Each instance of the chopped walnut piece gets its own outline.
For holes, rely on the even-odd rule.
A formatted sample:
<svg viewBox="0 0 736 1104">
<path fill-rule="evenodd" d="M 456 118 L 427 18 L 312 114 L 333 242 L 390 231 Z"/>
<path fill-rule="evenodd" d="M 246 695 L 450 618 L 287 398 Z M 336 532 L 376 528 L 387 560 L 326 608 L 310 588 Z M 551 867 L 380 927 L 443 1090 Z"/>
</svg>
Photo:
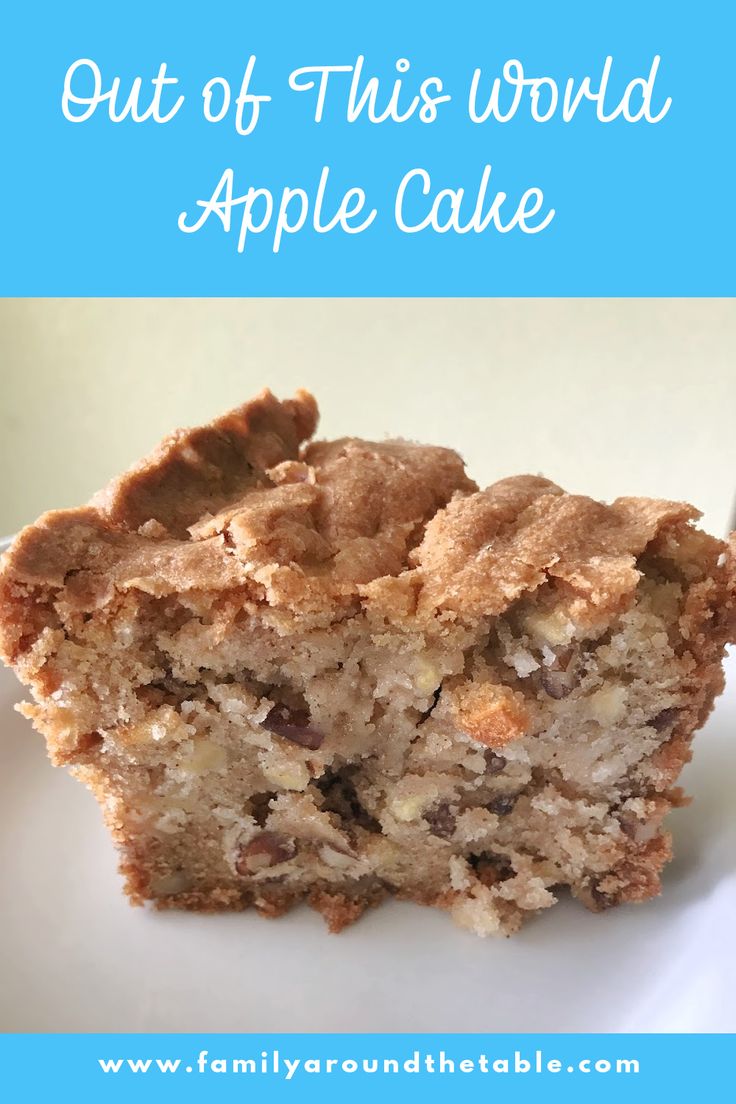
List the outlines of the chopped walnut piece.
<svg viewBox="0 0 736 1104">
<path fill-rule="evenodd" d="M 677 719 L 679 711 L 676 707 L 669 707 L 663 709 L 648 721 L 649 726 L 661 733 L 673 725 Z"/>
<path fill-rule="evenodd" d="M 501 794 L 492 799 L 487 806 L 489 811 L 503 817 L 509 815 L 514 809 L 518 796 L 514 794 Z"/>
<path fill-rule="evenodd" d="M 441 838 L 448 839 L 454 834 L 456 822 L 456 817 L 451 811 L 449 803 L 443 802 L 432 809 L 428 810 L 423 814 L 425 820 L 428 824 L 433 835 Z"/>
<path fill-rule="evenodd" d="M 239 875 L 246 876 L 254 874 L 261 870 L 265 869 L 287 862 L 296 855 L 296 846 L 294 841 L 279 833 L 266 831 L 261 833 L 239 848 L 234 867 Z"/>
<path fill-rule="evenodd" d="M 286 705 L 278 704 L 273 706 L 267 716 L 261 723 L 265 729 L 281 737 L 310 750 L 317 750 L 321 747 L 324 740 L 324 735 L 310 724 L 310 718 L 307 710 L 297 709 L 289 709 Z"/>
<path fill-rule="evenodd" d="M 507 759 L 503 756 L 498 754 L 490 748 L 485 751 L 484 755 L 486 764 L 486 772 L 491 775 L 501 773 L 507 765 Z"/>
<path fill-rule="evenodd" d="M 560 700 L 568 696 L 580 683 L 580 675 L 574 657 L 574 651 L 570 648 L 558 650 L 553 661 L 549 664 L 542 667 L 540 675 L 540 683 L 546 694 L 556 700 Z"/>
</svg>

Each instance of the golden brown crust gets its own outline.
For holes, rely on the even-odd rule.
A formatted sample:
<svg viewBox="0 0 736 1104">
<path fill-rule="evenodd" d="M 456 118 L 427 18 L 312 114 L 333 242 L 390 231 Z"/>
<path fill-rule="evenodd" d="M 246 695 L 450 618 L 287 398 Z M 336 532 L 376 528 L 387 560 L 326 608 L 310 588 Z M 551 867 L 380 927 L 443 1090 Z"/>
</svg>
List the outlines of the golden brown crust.
<svg viewBox="0 0 736 1104">
<path fill-rule="evenodd" d="M 627 856 L 612 869 L 576 894 L 591 911 L 600 912 L 623 903 L 640 903 L 658 895 L 661 891 L 660 875 L 663 868 L 672 858 L 671 836 L 666 833 L 637 846 L 632 846 Z"/>
<path fill-rule="evenodd" d="M 623 498 L 608 506 L 583 496 L 569 495 L 545 478 L 522 476 L 503 480 L 471 496 L 456 498 L 428 524 L 423 542 L 411 557 L 421 571 L 424 583 L 420 601 L 420 610 L 446 610 L 477 617 L 500 614 L 525 592 L 533 591 L 549 578 L 561 579 L 589 605 L 614 609 L 624 594 L 633 590 L 639 577 L 634 560 L 663 528 L 697 519 L 698 511 L 686 504 L 647 499 Z"/>
<path fill-rule="evenodd" d="M 269 390 L 264 390 L 259 396 L 204 426 L 176 431 L 164 439 L 154 451 L 102 491 L 93 501 L 100 513 L 113 525 L 135 530 L 153 518 L 171 535 L 185 538 L 188 527 L 207 513 L 214 513 L 252 487 L 267 482 L 265 471 L 284 461 L 296 459 L 302 442 L 313 434 L 318 420 L 317 401 L 307 392 L 301 389 L 292 400 L 278 401 Z"/>
<path fill-rule="evenodd" d="M 323 611 L 360 593 L 366 603 L 426 619 L 447 611 L 471 620 L 498 614 L 551 577 L 566 585 L 577 614 L 622 607 L 639 579 L 634 560 L 663 530 L 681 528 L 699 515 L 688 505 L 644 499 L 619 499 L 610 506 L 566 493 L 545 478 L 516 476 L 477 492 L 455 452 L 397 441 L 376 444 L 350 439 L 300 446 L 317 422 L 316 402 L 305 391 L 282 403 L 268 392 L 203 428 L 173 433 L 155 452 L 100 493 L 87 508 L 49 512 L 18 536 L 0 571 L 0 617 L 6 624 L 0 647 L 10 661 L 30 610 L 16 601 L 27 588 L 60 588 L 74 576 L 70 590 L 83 604 L 109 590 L 134 587 L 159 596 L 197 588 L 212 591 L 249 587 L 273 605 Z M 402 576 L 398 586 L 380 584 Z"/>
<path fill-rule="evenodd" d="M 254 588 L 274 604 L 331 608 L 334 602 L 356 594 L 356 587 L 378 577 L 399 575 L 426 522 L 457 492 L 476 489 L 453 451 L 395 441 L 374 444 L 350 439 L 309 445 L 300 461 L 300 445 L 316 425 L 316 401 L 304 391 L 281 404 L 266 391 L 259 398 L 203 428 L 173 433 L 147 458 L 98 494 L 87 507 L 49 512 L 21 533 L 0 566 L 0 618 L 5 624 L 0 653 L 11 662 L 29 612 L 28 588 L 67 588 L 68 596 L 82 604 L 104 599 L 111 589 L 137 588 L 158 597 L 192 589 L 223 591 L 237 587 Z"/>
<path fill-rule="evenodd" d="M 729 640 L 736 640 L 736 532 L 732 532 L 729 537 L 727 546 L 725 562 L 728 596 L 728 600 L 723 612 L 723 617 Z"/>
</svg>

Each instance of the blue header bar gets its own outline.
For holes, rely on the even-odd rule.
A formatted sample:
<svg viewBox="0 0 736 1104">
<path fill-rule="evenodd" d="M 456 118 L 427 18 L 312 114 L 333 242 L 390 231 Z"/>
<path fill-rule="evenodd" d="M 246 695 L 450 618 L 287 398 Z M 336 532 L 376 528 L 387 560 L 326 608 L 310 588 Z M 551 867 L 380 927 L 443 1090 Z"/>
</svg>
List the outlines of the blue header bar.
<svg viewBox="0 0 736 1104">
<path fill-rule="evenodd" d="M 122 8 L 82 0 L 74 5 L 18 4 L 5 13 L 3 231 L 0 292 L 6 295 L 391 295 L 667 295 L 734 295 L 736 222 L 729 212 L 735 164 L 731 82 L 736 5 L 705 0 L 696 5 L 620 0 L 614 5 L 591 5 L 589 1 L 433 5 L 376 0 L 365 9 L 220 0 L 215 9 L 131 0 Z"/>
</svg>

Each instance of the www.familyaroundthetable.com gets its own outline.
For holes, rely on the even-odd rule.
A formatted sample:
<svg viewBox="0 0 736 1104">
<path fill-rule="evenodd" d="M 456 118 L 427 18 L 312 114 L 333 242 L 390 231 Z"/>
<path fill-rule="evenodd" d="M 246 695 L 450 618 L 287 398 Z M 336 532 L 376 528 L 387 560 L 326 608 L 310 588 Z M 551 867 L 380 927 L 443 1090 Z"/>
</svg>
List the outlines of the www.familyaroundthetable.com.
<svg viewBox="0 0 736 1104">
<path fill-rule="evenodd" d="M 401 1073 L 450 1075 L 475 1073 L 500 1074 L 552 1073 L 607 1074 L 637 1074 L 641 1071 L 638 1058 L 583 1058 L 569 1064 L 559 1058 L 547 1057 L 540 1049 L 526 1055 L 516 1049 L 512 1054 L 494 1056 L 482 1053 L 473 1057 L 449 1058 L 442 1049 L 437 1053 L 414 1051 L 406 1057 L 325 1057 L 289 1058 L 277 1050 L 263 1051 L 256 1057 L 217 1057 L 202 1049 L 193 1061 L 180 1058 L 97 1058 L 103 1073 L 200 1073 L 254 1074 L 280 1078 L 288 1081 L 303 1074 L 321 1075 L 363 1073 L 388 1075 Z"/>
</svg>

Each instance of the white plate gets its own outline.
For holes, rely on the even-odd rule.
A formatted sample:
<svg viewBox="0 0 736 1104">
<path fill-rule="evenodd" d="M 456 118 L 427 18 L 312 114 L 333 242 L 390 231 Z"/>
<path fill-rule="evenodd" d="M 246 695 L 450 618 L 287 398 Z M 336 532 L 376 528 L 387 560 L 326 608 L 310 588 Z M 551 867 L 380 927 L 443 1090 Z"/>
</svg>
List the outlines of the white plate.
<svg viewBox="0 0 736 1104">
<path fill-rule="evenodd" d="M 12 675 L 0 670 L 0 1029 L 7 1031 L 718 1031 L 736 1031 L 736 974 L 733 927 L 736 913 L 736 824 L 733 795 L 736 760 L 736 653 L 729 658 L 730 688 L 696 744 L 696 755 L 684 778 L 695 804 L 671 816 L 677 857 L 666 873 L 664 896 L 643 906 L 627 906 L 596 917 L 569 900 L 553 908 L 511 940 L 481 940 L 454 927 L 445 914 L 402 903 L 387 904 L 338 937 L 327 935 L 319 916 L 303 908 L 276 922 L 251 914 L 204 916 L 129 908 L 121 894 L 113 853 L 93 799 L 78 783 L 46 763 L 41 740 L 11 707 L 23 694 Z"/>
</svg>

